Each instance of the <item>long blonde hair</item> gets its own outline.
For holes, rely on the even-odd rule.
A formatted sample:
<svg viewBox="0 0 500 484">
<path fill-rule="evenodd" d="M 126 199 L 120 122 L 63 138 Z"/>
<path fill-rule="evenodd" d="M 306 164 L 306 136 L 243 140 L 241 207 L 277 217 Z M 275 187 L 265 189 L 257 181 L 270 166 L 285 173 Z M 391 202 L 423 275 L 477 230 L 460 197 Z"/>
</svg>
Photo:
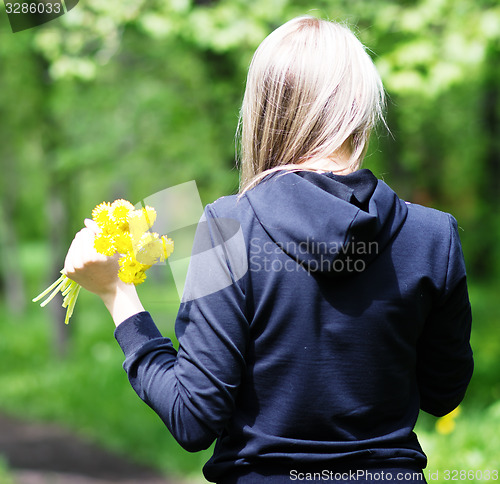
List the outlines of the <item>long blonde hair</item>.
<svg viewBox="0 0 500 484">
<path fill-rule="evenodd" d="M 361 43 L 349 29 L 337 23 L 307 16 L 292 19 L 271 33 L 260 45 L 254 55 L 249 69 L 238 129 L 241 135 L 240 148 L 241 177 L 240 193 L 244 192 L 262 180 L 268 173 L 283 169 L 307 169 L 309 164 L 321 159 L 332 159 L 348 147 L 350 172 L 358 169 L 365 154 L 371 130 L 379 119 L 383 120 L 384 92 L 380 77 L 371 59 Z"/>
</svg>

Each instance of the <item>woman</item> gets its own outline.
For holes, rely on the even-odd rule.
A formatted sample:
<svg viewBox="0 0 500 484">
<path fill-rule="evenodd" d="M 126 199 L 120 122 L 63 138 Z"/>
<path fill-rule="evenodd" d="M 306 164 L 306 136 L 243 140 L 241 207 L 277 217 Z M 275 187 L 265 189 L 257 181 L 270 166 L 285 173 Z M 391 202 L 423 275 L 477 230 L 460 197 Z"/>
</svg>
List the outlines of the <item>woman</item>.
<svg viewBox="0 0 500 484">
<path fill-rule="evenodd" d="M 102 298 L 117 326 L 115 335 L 126 356 L 124 367 L 137 394 L 158 413 L 179 443 L 191 452 L 207 448 L 216 439 L 215 453 L 203 469 L 207 480 L 222 483 L 289 482 L 299 480 L 366 481 L 390 479 L 422 483 L 426 458 L 413 431 L 420 408 L 438 417 L 451 411 L 462 401 L 474 366 L 469 342 L 471 318 L 464 263 L 455 219 L 451 215 L 405 202 L 367 169 L 359 170 L 373 124 L 382 117 L 383 87 L 371 59 L 355 36 L 344 26 L 310 17 L 292 19 L 267 37 L 256 52 L 250 67 L 241 115 L 242 157 L 242 182 L 239 196 L 223 197 L 207 207 L 199 225 L 185 289 L 176 322 L 178 353 L 168 338 L 163 338 L 138 298 L 134 286 L 123 284 L 117 277 L 116 260 L 97 255 L 93 249 L 94 227 L 91 222 L 76 236 L 66 259 L 65 274 Z"/>
</svg>

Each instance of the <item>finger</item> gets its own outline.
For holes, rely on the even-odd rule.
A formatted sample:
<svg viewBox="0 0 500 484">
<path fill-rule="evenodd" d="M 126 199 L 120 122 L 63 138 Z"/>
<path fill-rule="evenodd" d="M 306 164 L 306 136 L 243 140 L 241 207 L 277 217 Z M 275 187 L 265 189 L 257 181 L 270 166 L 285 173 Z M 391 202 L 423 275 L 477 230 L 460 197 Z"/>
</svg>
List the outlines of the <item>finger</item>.
<svg viewBox="0 0 500 484">
<path fill-rule="evenodd" d="M 93 238 L 95 234 L 94 234 L 93 230 L 86 227 L 85 227 L 76 233 L 75 238 Z"/>
<path fill-rule="evenodd" d="M 78 251 L 78 263 L 74 263 L 74 267 L 78 267 L 87 263 L 96 262 L 100 261 L 101 262 L 107 260 L 109 257 L 98 252 L 95 248 L 95 241 L 96 235 L 91 228 L 84 228 L 79 232 L 76 247 Z M 84 262 L 81 264 L 79 263 Z"/>
<path fill-rule="evenodd" d="M 93 249 L 94 233 L 88 229 L 84 228 L 77 232 L 72 242 L 71 243 L 65 259 L 65 271 L 68 272 L 74 271 L 75 267 L 80 265 L 78 262 L 85 258 L 89 250 Z"/>
<path fill-rule="evenodd" d="M 68 254 L 66 256 L 63 269 L 62 268 L 62 273 L 67 276 L 72 273 L 74 272 L 74 267 L 71 260 L 71 255 L 69 251 Z"/>
<path fill-rule="evenodd" d="M 91 219 L 86 218 L 84 221 L 85 226 L 89 229 L 95 234 L 98 234 L 101 230 L 95 221 Z"/>
<path fill-rule="evenodd" d="M 68 274 L 74 273 L 75 269 L 75 263 L 77 258 L 81 251 L 81 245 L 82 235 L 79 231 L 75 236 L 72 242 L 66 255 L 64 264 L 63 273 L 68 276 Z"/>
</svg>

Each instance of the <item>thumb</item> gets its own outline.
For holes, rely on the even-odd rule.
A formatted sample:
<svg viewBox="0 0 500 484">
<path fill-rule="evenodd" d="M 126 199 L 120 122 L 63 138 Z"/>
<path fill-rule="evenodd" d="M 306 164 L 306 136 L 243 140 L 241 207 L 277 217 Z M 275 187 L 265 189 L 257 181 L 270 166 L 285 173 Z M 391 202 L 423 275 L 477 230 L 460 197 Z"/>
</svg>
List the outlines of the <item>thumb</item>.
<svg viewBox="0 0 500 484">
<path fill-rule="evenodd" d="M 95 234 L 98 234 L 101 230 L 97 224 L 96 222 L 91 219 L 86 218 L 84 221 L 85 226 L 89 229 Z"/>
</svg>

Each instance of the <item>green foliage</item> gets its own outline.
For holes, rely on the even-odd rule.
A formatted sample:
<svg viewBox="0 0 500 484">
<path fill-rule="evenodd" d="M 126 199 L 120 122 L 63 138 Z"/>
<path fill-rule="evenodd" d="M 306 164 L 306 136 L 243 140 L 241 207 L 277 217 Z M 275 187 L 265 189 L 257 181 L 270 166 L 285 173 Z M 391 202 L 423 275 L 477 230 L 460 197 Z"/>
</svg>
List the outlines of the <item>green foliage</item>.
<svg viewBox="0 0 500 484">
<path fill-rule="evenodd" d="M 74 333 L 67 358 L 63 362 L 52 354 L 50 340 L 51 336 L 49 314 L 34 304 L 22 319 L 7 319 L 3 324 L 0 345 L 0 364 L 3 369 L 0 379 L 0 406 L 3 411 L 28 419 L 54 421 L 64 425 L 75 432 L 121 454 L 129 455 L 131 459 L 153 466 L 171 475 L 200 476 L 202 466 L 209 456 L 208 452 L 190 454 L 182 450 L 153 411 L 146 406 L 133 391 L 121 366 L 123 354 L 113 337 L 114 326 L 100 301 L 93 295 L 81 292 L 74 317 L 66 330 Z M 173 338 L 173 324 L 178 306 L 178 297 L 173 289 L 164 297 L 162 304 L 154 295 L 155 287 L 152 283 L 152 289 L 144 298 L 164 334 Z"/>
<path fill-rule="evenodd" d="M 8 466 L 5 462 L 4 459 L 0 459 L 0 482 L 2 482 L 2 484 L 15 484 L 14 477 L 13 479 L 12 475 L 9 470 Z"/>
<path fill-rule="evenodd" d="M 455 479 L 470 482 L 483 482 L 489 480 L 494 481 L 493 477 L 486 478 L 485 470 L 500 471 L 500 437 L 498 433 L 500 426 L 500 383 L 498 379 L 500 364 L 498 357 L 500 350 L 500 340 L 494 336 L 497 330 L 498 322 L 497 297 L 499 289 L 498 283 L 490 284 L 472 282 L 469 288 L 471 303 L 473 310 L 473 323 L 471 343 L 474 352 L 475 370 L 453 432 L 444 436 L 437 432 L 435 426 L 437 419 L 427 414 L 421 414 L 416 429 L 419 440 L 428 457 L 428 466 L 424 474 L 429 482 L 447 482 L 445 471 L 450 470 L 475 472 L 465 479 Z"/>
<path fill-rule="evenodd" d="M 60 267 L 71 238 L 96 204 L 122 197 L 135 202 L 169 186 L 195 179 L 205 204 L 237 190 L 239 176 L 234 166 L 235 132 L 248 63 L 261 40 L 277 26 L 295 16 L 309 14 L 348 23 L 368 47 L 387 88 L 389 134 L 382 129 L 373 138 L 365 164 L 407 200 L 451 212 L 458 219 L 468 271 L 474 282 L 471 288 L 475 324 L 473 338 L 477 366 L 465 407 L 454 433 L 447 437 L 435 434 L 432 420 L 422 418 L 418 430 L 431 455 L 431 469 L 463 465 L 480 466 L 493 465 L 500 450 L 492 430 L 498 419 L 499 383 L 497 281 L 500 265 L 500 213 L 496 208 L 500 202 L 500 5 L 490 0 L 271 0 L 224 0 L 199 2 L 192 0 L 85 0 L 61 18 L 37 28 L 12 35 L 5 17 L 0 23 L 0 118 L 0 193 L 2 197 L 0 216 L 0 295 L 11 302 L 13 287 L 26 301 L 46 286 Z M 80 298 L 72 326 L 71 351 L 63 365 L 53 357 L 49 312 L 33 307 L 17 318 L 6 312 L 0 348 L 2 366 L 0 407 L 46 419 L 59 420 L 118 449 L 138 454 L 139 458 L 180 473 L 199 468 L 204 458 L 181 453 L 153 414 L 133 395 L 118 364 L 120 353 L 102 325 L 103 309 L 86 296 Z M 143 292 L 148 306 L 172 322 L 177 298 L 152 284 Z M 155 445 L 148 445 L 145 436 L 151 437 Z"/>
<path fill-rule="evenodd" d="M 365 163 L 392 184 L 407 199 L 453 212 L 464 229 L 464 245 L 471 272 L 491 278 L 498 270 L 500 258 L 496 240 L 500 226 L 498 211 L 490 213 L 500 197 L 495 175 L 500 173 L 499 118 L 500 8 L 496 3 L 465 0 L 420 0 L 412 2 L 348 0 L 307 2 L 290 0 L 257 1 L 229 0 L 196 3 L 188 0 L 122 2 L 82 2 L 68 14 L 41 27 L 14 35 L 0 23 L 0 62 L 9 68 L 0 71 L 0 87 L 10 95 L 1 102 L 3 119 L 8 120 L 0 134 L 0 162 L 3 167 L 2 193 L 13 205 L 10 218 L 22 237 L 49 238 L 42 208 L 49 192 L 66 207 L 68 224 L 61 228 L 65 245 L 93 205 L 119 196 L 136 200 L 179 182 L 196 179 L 206 202 L 237 189 L 238 176 L 234 166 L 234 136 L 247 67 L 255 46 L 275 27 L 295 15 L 311 14 L 348 23 L 370 48 L 389 94 L 388 120 L 393 137 L 384 134 Z"/>
<path fill-rule="evenodd" d="M 497 430 L 500 424 L 500 406 L 498 401 L 485 409 L 466 406 L 457 420 L 455 430 L 447 435 L 439 435 L 431 424 L 433 419 L 423 415 L 416 429 L 419 440 L 429 460 L 425 473 L 428 482 L 443 482 L 450 481 L 452 476 L 447 477 L 446 471 L 466 471 L 471 473 L 466 479 L 455 479 L 470 482 L 496 481 L 491 473 L 488 480 L 486 471 L 499 472 L 500 460 L 500 439 Z"/>
</svg>

